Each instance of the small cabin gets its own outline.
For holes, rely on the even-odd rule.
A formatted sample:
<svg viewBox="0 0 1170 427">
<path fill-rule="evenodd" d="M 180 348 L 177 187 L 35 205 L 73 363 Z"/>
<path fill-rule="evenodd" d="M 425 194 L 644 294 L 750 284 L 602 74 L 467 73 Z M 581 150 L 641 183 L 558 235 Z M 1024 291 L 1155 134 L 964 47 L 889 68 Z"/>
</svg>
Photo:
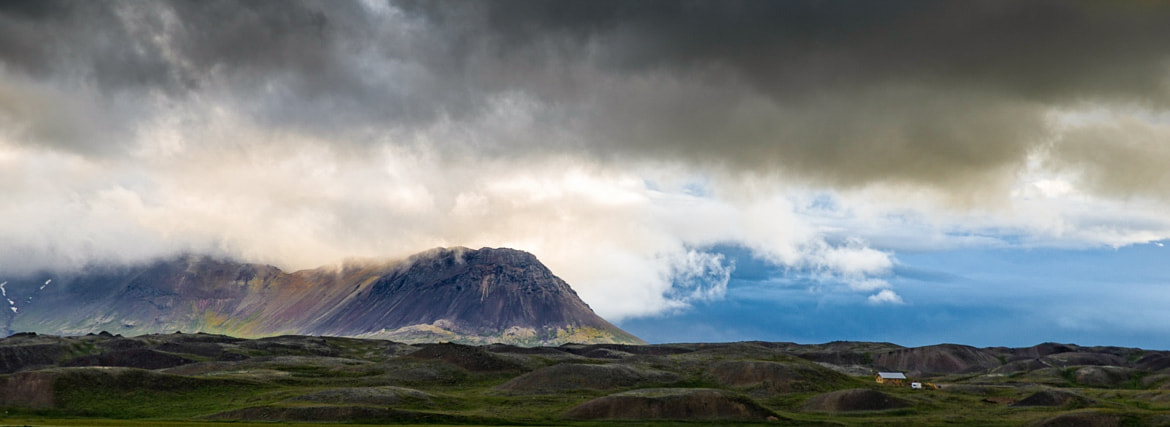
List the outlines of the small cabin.
<svg viewBox="0 0 1170 427">
<path fill-rule="evenodd" d="M 896 385 L 900 386 L 904 385 L 907 378 L 902 372 L 879 372 L 876 376 L 875 381 L 879 384 L 883 384 Z"/>
</svg>

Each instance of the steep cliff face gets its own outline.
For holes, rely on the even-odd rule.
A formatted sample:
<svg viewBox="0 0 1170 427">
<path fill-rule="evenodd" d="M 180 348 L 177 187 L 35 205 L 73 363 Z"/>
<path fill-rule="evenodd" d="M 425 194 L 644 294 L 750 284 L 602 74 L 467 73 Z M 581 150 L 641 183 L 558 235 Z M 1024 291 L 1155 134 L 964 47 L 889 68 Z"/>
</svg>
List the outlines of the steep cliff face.
<svg viewBox="0 0 1170 427">
<path fill-rule="evenodd" d="M 413 342 L 449 341 L 473 343 L 556 344 L 565 342 L 638 343 L 642 341 L 598 317 L 563 280 L 556 277 L 530 253 L 508 249 L 479 249 L 435 249 L 395 263 L 374 263 L 285 273 L 274 267 L 191 255 L 140 266 L 94 267 L 75 274 L 42 273 L 32 277 L 0 279 L 1 290 L 8 303 L 7 330 L 74 335 L 104 330 L 128 335 L 198 331 L 252 337 L 281 334 L 315 334 L 374 337 Z"/>
</svg>

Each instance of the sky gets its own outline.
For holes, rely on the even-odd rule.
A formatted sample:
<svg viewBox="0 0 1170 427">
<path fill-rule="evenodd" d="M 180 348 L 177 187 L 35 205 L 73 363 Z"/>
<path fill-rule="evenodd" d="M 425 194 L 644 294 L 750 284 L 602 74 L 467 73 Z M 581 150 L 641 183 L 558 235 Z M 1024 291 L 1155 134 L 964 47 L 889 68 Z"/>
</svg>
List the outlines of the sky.
<svg viewBox="0 0 1170 427">
<path fill-rule="evenodd" d="M 434 247 L 509 247 L 533 252 L 600 314 L 650 342 L 760 340 L 808 342 L 875 340 L 904 344 L 1029 345 L 1046 341 L 1170 348 L 1170 126 L 1170 6 L 1160 2 L 1020 1 L 492 1 L 195 1 L 8 1 L 0 4 L 0 277 L 103 263 L 133 263 L 184 253 L 208 253 L 298 270 L 363 258 L 396 259 Z"/>
</svg>

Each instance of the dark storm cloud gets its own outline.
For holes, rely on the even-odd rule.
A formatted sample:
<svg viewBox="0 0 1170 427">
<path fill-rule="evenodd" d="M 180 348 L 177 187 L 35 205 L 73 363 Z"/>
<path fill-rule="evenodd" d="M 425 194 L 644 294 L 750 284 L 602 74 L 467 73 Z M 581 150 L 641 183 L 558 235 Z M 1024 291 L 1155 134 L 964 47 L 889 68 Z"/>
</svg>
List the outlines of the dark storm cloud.
<svg viewBox="0 0 1170 427">
<path fill-rule="evenodd" d="M 0 50 L 6 66 L 32 74 L 53 74 L 61 78 L 87 78 L 103 88 L 113 90 L 129 87 L 144 87 L 174 90 L 193 87 L 219 66 L 230 72 L 269 73 L 281 68 L 295 69 L 299 72 L 314 72 L 324 61 L 320 56 L 328 53 L 323 38 L 326 16 L 296 3 L 272 2 L 229 2 L 216 1 L 124 4 L 113 2 L 32 1 L 6 3 L 0 7 L 4 36 L 0 43 Z M 168 49 L 174 49 L 174 57 L 168 57 Z M 178 19 L 172 25 L 168 18 Z"/>
<path fill-rule="evenodd" d="M 593 84 L 563 85 L 533 69 L 499 73 L 513 85 L 552 80 L 555 87 L 525 86 L 555 99 L 565 87 L 582 87 L 571 99 L 601 99 L 595 109 L 568 114 L 591 116 L 598 153 L 667 155 L 755 170 L 783 169 L 845 185 L 884 180 L 939 184 L 946 188 L 967 191 L 1013 178 L 1011 173 L 1048 134 L 1046 115 L 1053 107 L 1075 107 L 1084 102 L 1133 103 L 1159 109 L 1167 107 L 1170 49 L 1163 41 L 1170 35 L 1170 14 L 1165 6 L 1072 2 L 592 2 L 571 7 L 535 2 L 506 2 L 486 10 L 485 26 L 505 62 L 522 64 L 531 51 L 543 49 L 570 63 L 576 58 L 603 75 L 642 76 L 615 83 L 600 77 Z M 445 16 L 446 9 L 426 15 Z M 423 2 L 424 7 L 450 7 Z"/>
<path fill-rule="evenodd" d="M 180 105 L 193 95 L 212 97 L 261 125 L 330 134 L 360 131 L 421 131 L 448 124 L 472 136 L 434 142 L 483 154 L 507 155 L 565 151 L 607 159 L 667 159 L 756 172 L 779 171 L 846 187 L 876 181 L 922 184 L 963 192 L 1006 179 L 1033 149 L 1053 138 L 1046 119 L 1050 110 L 1102 103 L 1166 109 L 1170 54 L 1170 6 L 1150 3 L 1027 1 L 957 2 L 669 1 L 410 1 L 386 3 L 384 10 L 353 2 L 177 2 L 157 3 L 69 2 L 7 3 L 0 12 L 0 57 L 7 73 L 42 82 L 65 82 L 95 89 L 100 97 L 162 93 Z M 527 119 L 524 126 L 500 126 L 514 109 Z M 132 122 L 143 116 L 140 111 L 101 120 Z"/>
</svg>

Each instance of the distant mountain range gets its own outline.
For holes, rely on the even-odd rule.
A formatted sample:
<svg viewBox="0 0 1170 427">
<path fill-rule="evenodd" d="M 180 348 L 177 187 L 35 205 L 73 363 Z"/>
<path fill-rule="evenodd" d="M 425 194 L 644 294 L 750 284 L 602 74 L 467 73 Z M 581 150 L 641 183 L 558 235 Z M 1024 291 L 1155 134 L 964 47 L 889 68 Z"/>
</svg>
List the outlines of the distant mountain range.
<svg viewBox="0 0 1170 427">
<path fill-rule="evenodd" d="M 531 254 L 519 250 L 450 248 L 427 251 L 398 262 L 359 263 L 286 273 L 275 267 L 193 255 L 130 266 L 93 266 L 74 273 L 42 273 L 26 277 L 0 278 L 0 291 L 8 307 L 4 321 L 7 334 L 24 331 L 62 335 L 79 335 L 101 331 L 129 335 L 176 332 L 203 332 L 245 337 L 257 337 L 287 334 L 346 336 L 414 342 L 506 343 L 524 345 L 556 345 L 569 342 L 641 344 L 645 342 L 598 317 L 565 282 L 553 274 Z"/>
</svg>

